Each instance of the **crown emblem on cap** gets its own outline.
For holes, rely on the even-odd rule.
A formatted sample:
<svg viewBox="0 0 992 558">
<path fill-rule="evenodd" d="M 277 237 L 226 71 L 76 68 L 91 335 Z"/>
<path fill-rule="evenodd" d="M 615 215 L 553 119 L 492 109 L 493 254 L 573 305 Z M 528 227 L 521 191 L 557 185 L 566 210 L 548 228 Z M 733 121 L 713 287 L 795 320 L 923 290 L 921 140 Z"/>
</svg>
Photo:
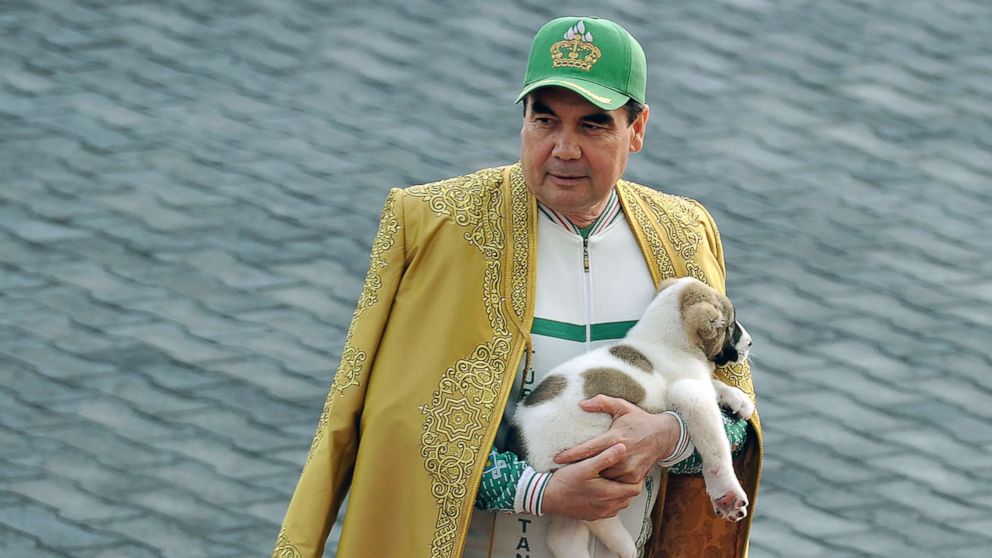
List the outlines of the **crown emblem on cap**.
<svg viewBox="0 0 992 558">
<path fill-rule="evenodd" d="M 554 43 L 550 49 L 553 67 L 573 67 L 588 71 L 601 58 L 601 50 L 592 43 L 593 39 L 591 32 L 585 29 L 584 21 L 580 20 L 577 24 L 569 28 L 564 34 L 564 40 Z"/>
</svg>

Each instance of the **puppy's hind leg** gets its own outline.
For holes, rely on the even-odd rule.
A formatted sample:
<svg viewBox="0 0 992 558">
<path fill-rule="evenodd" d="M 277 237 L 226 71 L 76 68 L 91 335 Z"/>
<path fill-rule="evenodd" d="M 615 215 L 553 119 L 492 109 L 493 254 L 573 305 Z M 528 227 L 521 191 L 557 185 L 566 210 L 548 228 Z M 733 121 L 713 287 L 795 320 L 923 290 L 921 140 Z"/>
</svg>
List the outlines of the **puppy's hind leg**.
<svg viewBox="0 0 992 558">
<path fill-rule="evenodd" d="M 713 385 L 708 381 L 689 379 L 683 379 L 672 384 L 669 393 L 670 405 L 685 418 L 686 427 L 693 442 L 703 461 L 703 475 L 707 490 L 717 515 L 729 521 L 739 521 L 746 516 L 748 499 L 734 472 L 729 442 L 727 438 Z"/>
<path fill-rule="evenodd" d="M 620 519 L 616 516 L 588 522 L 586 524 L 592 533 L 608 548 L 620 558 L 636 558 L 637 554 L 636 546 L 630 534 L 624 527 Z"/>
<path fill-rule="evenodd" d="M 547 535 L 547 544 L 553 555 L 557 558 L 590 558 L 589 549 L 589 529 L 583 521 L 562 516 L 552 515 Z"/>
</svg>

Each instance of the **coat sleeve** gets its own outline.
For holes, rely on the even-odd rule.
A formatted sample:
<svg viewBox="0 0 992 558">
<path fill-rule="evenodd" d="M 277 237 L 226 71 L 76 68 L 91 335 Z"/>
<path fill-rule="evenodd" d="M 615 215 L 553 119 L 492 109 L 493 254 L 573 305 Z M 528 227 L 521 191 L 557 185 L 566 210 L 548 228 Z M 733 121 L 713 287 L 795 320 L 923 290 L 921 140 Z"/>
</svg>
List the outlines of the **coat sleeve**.
<svg viewBox="0 0 992 558">
<path fill-rule="evenodd" d="M 358 426 L 363 409 L 369 377 L 394 298 L 403 276 L 406 254 L 406 233 L 404 229 L 403 190 L 393 189 L 388 195 L 371 251 L 369 268 L 347 335 L 340 362 L 322 410 L 305 464 L 285 516 L 272 558 L 318 558 L 322 555 L 327 536 L 336 517 L 342 500 L 349 487 L 359 443 Z"/>
</svg>

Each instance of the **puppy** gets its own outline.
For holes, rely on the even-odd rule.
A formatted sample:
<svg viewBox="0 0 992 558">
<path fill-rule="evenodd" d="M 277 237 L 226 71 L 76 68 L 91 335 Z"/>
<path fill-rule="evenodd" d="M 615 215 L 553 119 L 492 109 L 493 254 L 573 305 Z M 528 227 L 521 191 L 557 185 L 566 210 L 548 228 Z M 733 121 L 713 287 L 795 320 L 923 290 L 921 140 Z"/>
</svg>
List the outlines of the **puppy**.
<svg viewBox="0 0 992 558">
<path fill-rule="evenodd" d="M 594 350 L 556 366 L 517 408 L 513 418 L 518 447 L 535 471 L 555 470 L 554 455 L 608 431 L 613 420 L 609 414 L 584 412 L 577 402 L 601 394 L 624 399 L 652 413 L 675 409 L 684 419 L 689 435 L 702 459 L 705 484 L 716 514 L 732 522 L 746 517 L 748 500 L 733 470 L 730 446 L 726 437 L 719 406 L 724 405 L 743 418 L 750 418 L 755 406 L 743 392 L 712 378 L 716 366 L 746 360 L 752 339 L 735 319 L 735 311 L 729 299 L 700 281 L 689 277 L 666 280 L 638 323 L 616 344 Z M 637 550 L 634 541 L 618 517 L 587 522 L 558 516 L 552 518 L 547 544 L 557 558 L 588 557 L 588 532 L 592 532 L 605 546 L 622 558 L 635 558 Z"/>
</svg>

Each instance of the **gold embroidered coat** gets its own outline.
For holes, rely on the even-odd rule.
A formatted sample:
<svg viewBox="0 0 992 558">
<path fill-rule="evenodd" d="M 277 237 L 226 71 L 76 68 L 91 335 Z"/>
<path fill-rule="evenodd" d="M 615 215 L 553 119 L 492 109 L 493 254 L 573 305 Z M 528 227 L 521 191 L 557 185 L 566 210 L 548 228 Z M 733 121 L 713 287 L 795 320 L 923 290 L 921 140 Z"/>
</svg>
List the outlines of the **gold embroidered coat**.
<svg viewBox="0 0 992 558">
<path fill-rule="evenodd" d="M 273 556 L 281 558 L 319 558 L 345 493 L 351 489 L 337 556 L 341 558 L 455 558 L 461 555 L 480 478 L 516 372 L 527 347 L 534 309 L 537 208 L 518 164 L 389 193 L 373 245 L 370 266 L 345 343 L 340 364 L 327 397 L 305 465 L 284 520 Z M 725 271 L 720 237 L 710 215 L 696 202 L 621 180 L 617 186 L 619 197 L 656 284 L 671 276 L 692 275 L 724 291 Z M 748 520 L 732 525 L 715 518 L 700 478 L 672 476 L 663 484 L 655 512 L 655 533 L 648 545 L 648 557 L 745 556 L 760 467 L 760 427 L 756 414 L 752 420 L 754 436 L 736 467 L 751 501 Z M 720 378 L 754 396 L 748 367 L 738 366 L 717 370 Z"/>
</svg>

